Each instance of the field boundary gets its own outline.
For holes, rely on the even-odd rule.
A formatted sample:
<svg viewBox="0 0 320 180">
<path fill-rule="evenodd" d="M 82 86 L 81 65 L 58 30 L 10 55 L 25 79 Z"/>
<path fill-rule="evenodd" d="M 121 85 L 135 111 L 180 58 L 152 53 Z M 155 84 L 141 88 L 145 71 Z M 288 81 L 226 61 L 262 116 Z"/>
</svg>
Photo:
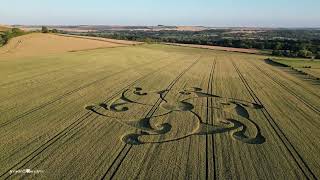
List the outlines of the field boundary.
<svg viewBox="0 0 320 180">
<path fill-rule="evenodd" d="M 190 44 L 172 43 L 160 43 L 162 44 L 172 46 L 186 47 L 193 48 L 205 49 L 221 51 L 228 52 L 242 53 L 247 54 L 253 54 L 262 55 L 263 53 L 255 49 L 251 49 L 237 48 L 228 47 L 220 46 L 200 45 L 194 44 Z"/>
<path fill-rule="evenodd" d="M 239 69 L 236 65 L 233 60 L 231 60 L 234 67 L 239 76 L 239 77 L 245 86 L 250 95 L 256 103 L 258 103 L 264 107 L 261 111 L 269 124 L 270 124 L 272 128 L 282 142 L 285 147 L 298 166 L 299 168 L 307 179 L 317 179 L 315 175 L 302 157 L 286 136 L 274 119 L 270 114 L 266 108 L 257 96 L 249 85 L 248 83 L 241 73 Z"/>
<path fill-rule="evenodd" d="M 258 66 L 254 64 L 252 64 L 253 66 L 265 75 L 274 82 L 284 89 L 292 95 L 297 99 L 307 106 L 307 107 L 313 111 L 317 114 L 320 115 L 320 110 L 318 108 L 311 104 L 307 101 L 297 94 L 292 90 L 286 86 L 282 83 L 280 81 L 282 80 L 280 80 L 276 77 L 271 76 L 271 75 L 263 70 Z"/>
<path fill-rule="evenodd" d="M 144 44 L 143 42 L 133 41 L 127 41 L 123 40 L 111 39 L 100 37 L 85 36 L 77 35 L 63 34 L 59 33 L 55 33 L 54 35 L 66 37 L 70 37 L 74 38 L 85 39 L 98 41 L 107 42 L 115 44 L 123 45 L 128 46 L 132 46 Z"/>
<path fill-rule="evenodd" d="M 297 82 L 291 79 L 287 79 L 286 77 L 286 79 L 299 86 L 302 87 L 307 91 L 317 97 L 320 98 L 320 95 L 317 94 L 311 90 L 306 88 L 303 84 Z M 281 74 L 274 69 L 275 67 L 271 64 L 267 63 L 272 67 L 269 69 L 276 73 L 285 78 L 284 75 Z M 286 66 L 284 67 L 289 67 L 290 66 Z M 280 65 L 281 66 L 283 67 L 284 66 Z M 297 77 L 298 79 L 300 78 L 298 77 Z M 290 70 L 292 69 L 287 69 Z"/>
<path fill-rule="evenodd" d="M 295 71 L 295 72 L 300 73 L 300 74 L 309 76 L 309 78 L 311 78 L 315 80 L 320 80 L 320 78 L 306 72 L 300 70 L 292 66 L 285 64 L 284 64 L 280 62 L 275 61 L 272 59 L 268 58 L 264 60 L 269 64 L 270 63 L 271 63 L 279 65 L 279 66 L 288 67 Z"/>
</svg>

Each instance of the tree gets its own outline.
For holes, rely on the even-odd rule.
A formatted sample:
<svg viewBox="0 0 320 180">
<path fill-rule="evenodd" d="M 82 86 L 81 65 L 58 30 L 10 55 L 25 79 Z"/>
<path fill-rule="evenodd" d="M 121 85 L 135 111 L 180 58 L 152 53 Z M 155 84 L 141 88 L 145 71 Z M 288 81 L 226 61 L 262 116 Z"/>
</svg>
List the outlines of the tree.
<svg viewBox="0 0 320 180">
<path fill-rule="evenodd" d="M 282 50 L 273 50 L 272 53 L 272 55 L 277 56 L 284 56 L 284 54 Z"/>
<path fill-rule="evenodd" d="M 2 38 L 4 42 L 5 45 L 9 40 L 9 39 L 13 37 L 11 32 L 7 31 L 6 31 L 3 36 Z"/>
<path fill-rule="evenodd" d="M 274 50 L 282 50 L 282 43 L 278 42 L 277 41 L 274 47 Z"/>
<path fill-rule="evenodd" d="M 52 29 L 51 32 L 54 33 L 58 33 L 58 30 L 56 29 Z"/>
<path fill-rule="evenodd" d="M 24 32 L 20 29 L 18 28 L 12 28 L 11 31 L 12 33 L 16 33 L 16 34 Z"/>
<path fill-rule="evenodd" d="M 313 54 L 311 51 L 305 50 L 300 50 L 299 52 L 298 50 L 298 55 L 299 57 L 310 58 L 314 55 Z"/>
<path fill-rule="evenodd" d="M 5 44 L 5 42 L 2 36 L 1 35 L 0 33 L 0 46 L 4 44 Z"/>
<path fill-rule="evenodd" d="M 49 31 L 47 27 L 46 26 L 42 26 L 42 28 L 41 32 L 44 33 L 48 33 Z"/>
<path fill-rule="evenodd" d="M 148 44 L 154 43 L 155 41 L 153 39 L 149 38 L 145 38 L 144 41 L 145 42 Z"/>
</svg>

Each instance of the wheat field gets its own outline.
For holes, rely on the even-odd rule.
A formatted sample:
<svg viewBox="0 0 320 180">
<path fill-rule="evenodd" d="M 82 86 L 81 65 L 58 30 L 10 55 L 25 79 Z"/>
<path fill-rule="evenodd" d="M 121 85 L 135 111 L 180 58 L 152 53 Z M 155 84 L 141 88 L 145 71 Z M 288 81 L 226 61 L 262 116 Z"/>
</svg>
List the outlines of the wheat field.
<svg viewBox="0 0 320 180">
<path fill-rule="evenodd" d="M 10 40 L 6 46 L 0 48 L 0 59 L 6 58 L 6 59 L 14 57 L 15 58 L 29 57 L 40 56 L 48 56 L 52 54 L 56 54 L 60 53 L 78 51 L 92 49 L 116 47 L 124 46 L 127 44 L 121 43 L 110 42 L 93 40 L 82 38 L 83 39 L 72 37 L 60 36 L 52 34 L 32 33 L 26 35 L 17 37 Z"/>
<path fill-rule="evenodd" d="M 0 57 L 0 179 L 30 179 L 34 178 L 45 179 L 316 179 L 320 177 L 320 102 L 319 85 L 294 74 L 289 68 L 284 69 L 265 62 L 266 56 L 176 46 L 147 44 L 134 46 L 123 46 L 111 48 L 103 48 L 86 44 L 82 46 L 75 42 L 77 51 L 67 50 L 48 51 L 50 55 L 44 53 L 12 56 L 5 54 Z M 11 171 L 20 169 L 41 170 L 38 174 L 16 174 Z M 28 51 L 37 52 L 30 46 Z M 92 49 L 86 51 L 83 47 Z"/>
</svg>

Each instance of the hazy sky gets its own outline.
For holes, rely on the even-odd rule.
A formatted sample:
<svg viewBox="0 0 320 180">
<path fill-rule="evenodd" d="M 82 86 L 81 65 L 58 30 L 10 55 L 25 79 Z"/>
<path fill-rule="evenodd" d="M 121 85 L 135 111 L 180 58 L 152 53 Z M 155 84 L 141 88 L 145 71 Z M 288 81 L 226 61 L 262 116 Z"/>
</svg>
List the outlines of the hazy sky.
<svg viewBox="0 0 320 180">
<path fill-rule="evenodd" d="M 235 26 L 292 27 L 320 27 L 320 0 L 0 0 L 0 24 L 42 24 L 63 25 L 86 24 L 123 25 L 156 25 L 160 24 L 169 25 L 199 25 L 220 27 L 221 26 Z"/>
</svg>

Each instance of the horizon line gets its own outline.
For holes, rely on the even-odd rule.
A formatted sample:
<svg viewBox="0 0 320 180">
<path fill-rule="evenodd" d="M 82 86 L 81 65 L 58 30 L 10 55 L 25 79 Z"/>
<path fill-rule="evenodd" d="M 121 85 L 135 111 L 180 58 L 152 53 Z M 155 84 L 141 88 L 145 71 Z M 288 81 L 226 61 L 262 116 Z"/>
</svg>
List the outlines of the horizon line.
<svg viewBox="0 0 320 180">
<path fill-rule="evenodd" d="M 14 26 L 62 26 L 60 27 L 67 26 L 107 26 L 130 27 L 155 27 L 159 26 L 176 27 L 196 27 L 215 28 L 261 28 L 268 29 L 266 28 L 273 29 L 282 29 L 280 28 L 287 29 L 303 29 L 301 28 L 310 29 L 316 29 L 320 28 L 320 26 L 248 26 L 250 25 L 246 26 L 217 26 L 197 25 L 167 25 L 163 24 L 151 25 L 152 24 L 146 25 L 140 25 L 142 24 L 137 25 L 127 24 L 128 25 L 114 24 L 3 24 L 1 25 Z"/>
</svg>

